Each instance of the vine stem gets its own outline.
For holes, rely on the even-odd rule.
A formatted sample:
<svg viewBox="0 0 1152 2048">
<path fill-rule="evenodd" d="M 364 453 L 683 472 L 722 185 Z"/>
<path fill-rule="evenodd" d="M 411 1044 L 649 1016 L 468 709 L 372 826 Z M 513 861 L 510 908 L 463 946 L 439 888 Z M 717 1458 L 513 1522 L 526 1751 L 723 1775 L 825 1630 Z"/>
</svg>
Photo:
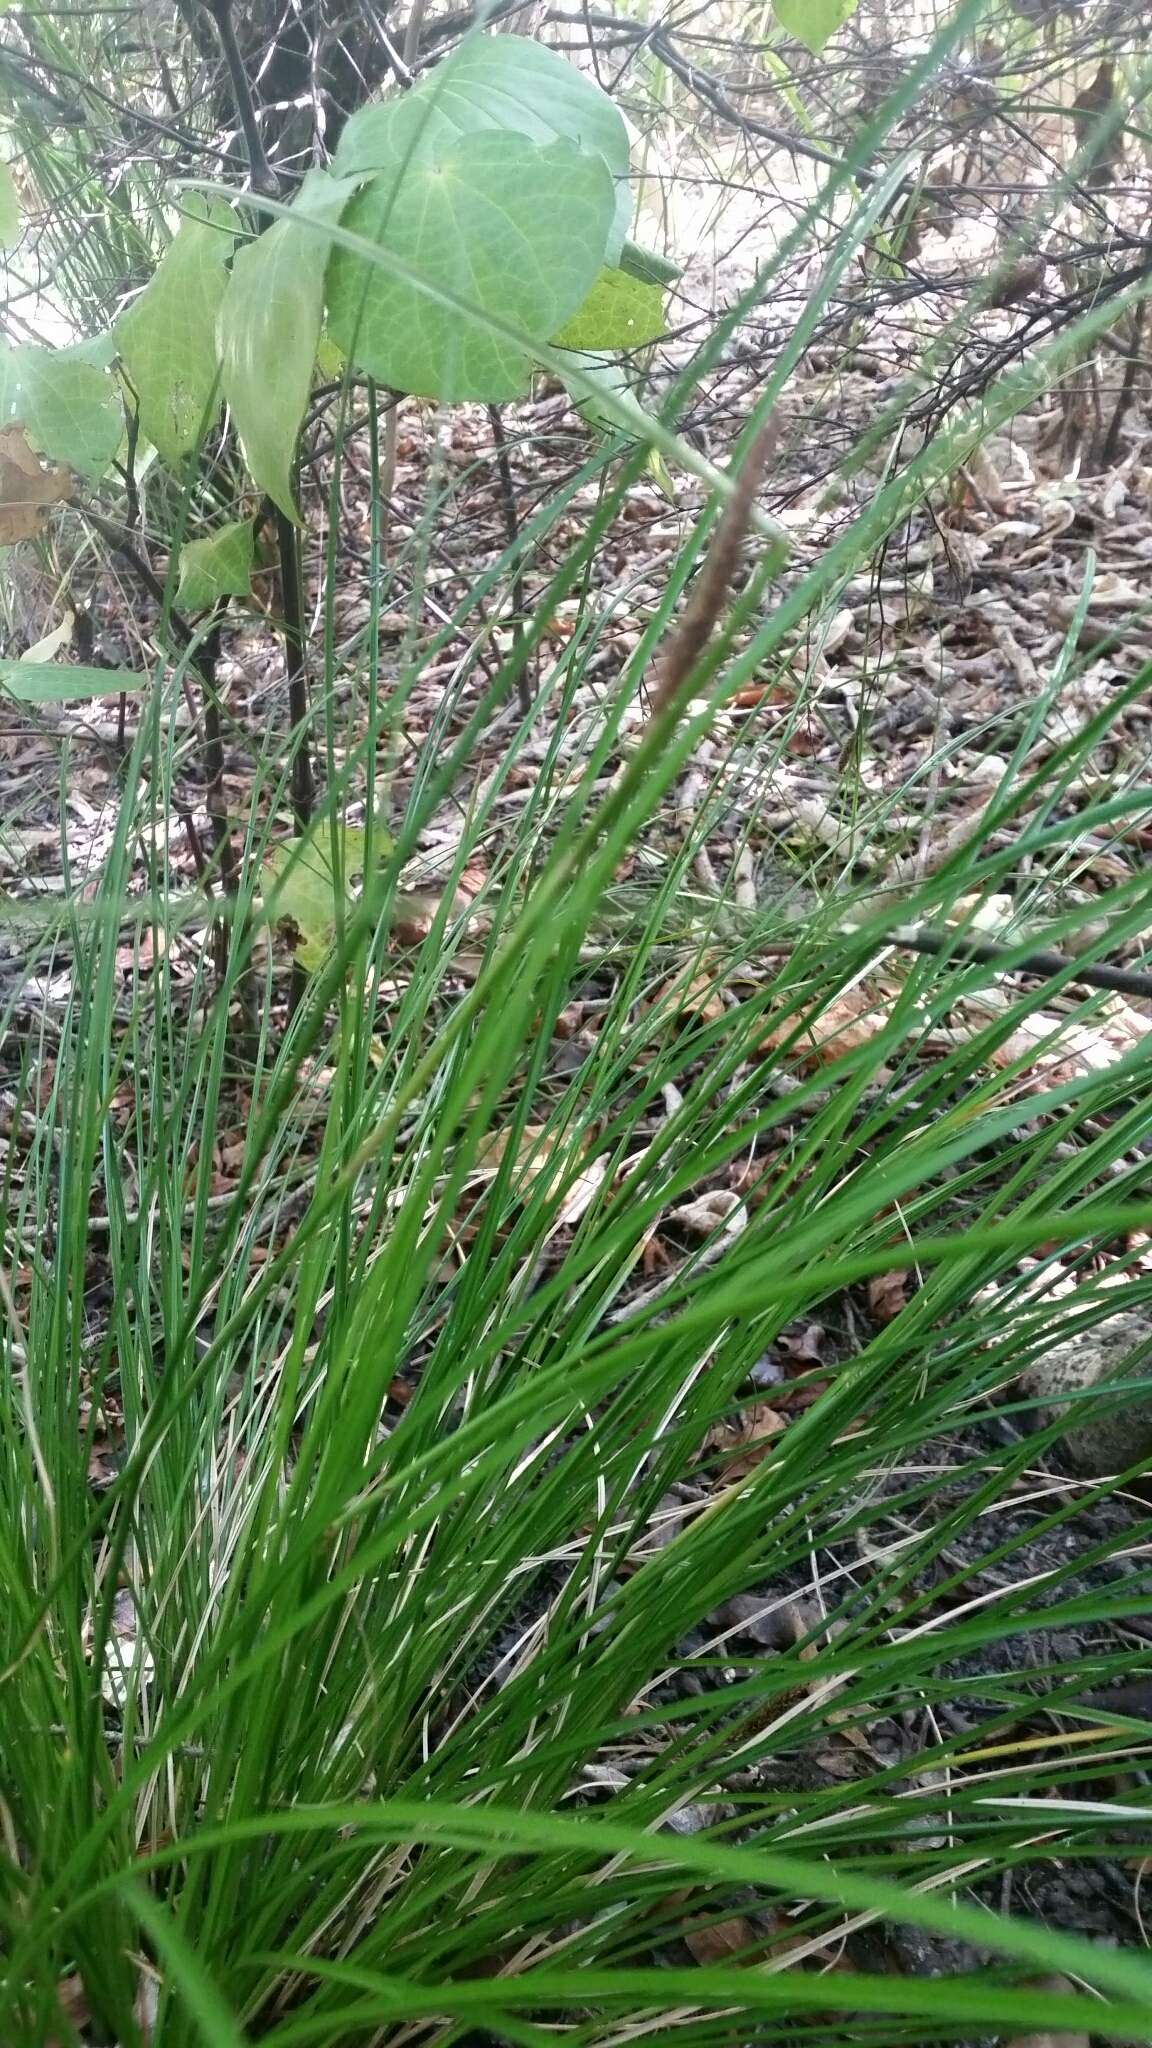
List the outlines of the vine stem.
<svg viewBox="0 0 1152 2048">
<path fill-rule="evenodd" d="M 519 539 L 520 528 L 506 432 L 500 407 L 494 404 L 486 407 L 492 432 L 506 537 L 509 546 L 515 547 Z M 513 629 L 515 646 L 518 653 L 523 639 L 523 623 L 525 615 L 525 587 L 522 561 L 518 560 L 513 570 L 511 595 L 515 618 Z M 517 688 L 519 708 L 525 718 L 531 713 L 534 699 L 532 681 L 525 661 L 517 671 Z"/>
<path fill-rule="evenodd" d="M 202 0 L 215 25 L 228 71 L 233 97 L 245 144 L 253 189 L 265 196 L 278 197 L 281 182 L 266 154 L 260 133 L 253 96 L 235 30 L 232 0 Z"/>
<path fill-rule="evenodd" d="M 302 834 L 310 827 L 315 805 L 315 781 L 308 731 L 310 709 L 305 651 L 301 565 L 297 528 L 283 512 L 276 510 L 276 522 L 284 645 L 291 725 L 295 736 L 291 773 L 291 794 L 296 827 Z"/>
<path fill-rule="evenodd" d="M 297 831 L 303 835 L 311 826 L 315 805 L 315 781 L 309 735 L 310 708 L 304 634 L 302 575 L 298 532 L 293 522 L 277 507 L 275 519 L 278 549 L 282 620 L 293 749 L 291 765 L 291 799 Z M 306 992 L 307 976 L 294 957 L 289 997 L 289 1016 L 294 1016 Z"/>
</svg>

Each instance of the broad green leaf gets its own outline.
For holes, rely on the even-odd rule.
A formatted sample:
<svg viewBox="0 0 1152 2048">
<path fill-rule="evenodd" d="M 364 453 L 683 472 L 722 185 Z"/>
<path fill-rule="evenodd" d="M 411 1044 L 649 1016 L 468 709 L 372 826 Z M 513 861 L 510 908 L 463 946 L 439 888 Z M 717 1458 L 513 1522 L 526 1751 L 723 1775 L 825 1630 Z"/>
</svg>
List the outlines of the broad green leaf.
<svg viewBox="0 0 1152 2048">
<path fill-rule="evenodd" d="M 773 9 L 777 22 L 789 34 L 796 38 L 815 54 L 819 54 L 831 37 L 855 12 L 859 0 L 773 0 Z"/>
<path fill-rule="evenodd" d="M 26 663 L 16 660 L 1 660 L 0 665 L 0 691 L 23 702 L 38 703 L 55 702 L 140 692 L 149 679 L 137 672 L 78 665 L 74 666 Z"/>
<path fill-rule="evenodd" d="M 139 402 L 141 430 L 169 465 L 177 466 L 196 444 L 218 379 L 216 324 L 227 281 L 226 265 L 238 232 L 238 222 L 230 205 L 188 200 L 189 217 L 183 220 L 150 283 L 117 324 L 120 356 Z"/>
<path fill-rule="evenodd" d="M 0 347 L 0 425 L 22 423 L 29 443 L 40 453 L 94 479 L 103 476 L 115 456 L 125 427 L 118 385 L 105 371 L 69 350 L 55 350 L 29 345 L 15 348 Z"/>
<path fill-rule="evenodd" d="M 332 827 L 326 820 L 307 833 L 273 849 L 264 863 L 270 906 L 277 918 L 290 920 L 298 932 L 295 955 L 301 966 L 313 973 L 322 967 L 337 932 L 337 876 L 332 857 Z M 343 900 L 351 907 L 362 874 L 365 852 L 365 833 L 361 828 L 338 827 Z M 374 839 L 375 850 L 384 851 L 381 834 Z"/>
<path fill-rule="evenodd" d="M 641 246 L 631 240 L 625 240 L 619 256 L 619 267 L 631 276 L 660 285 L 670 284 L 683 275 L 682 266 L 665 256 Z"/>
<path fill-rule="evenodd" d="M 322 322 L 324 282 L 330 247 L 324 236 L 283 217 L 256 240 L 238 251 L 220 310 L 219 341 L 223 394 L 230 407 L 252 478 L 290 519 L 298 520 L 292 489 L 292 467 L 297 437 L 310 390 Z M 327 224 L 337 223 L 358 185 L 358 179 L 333 179 L 324 172 L 309 173 L 292 209 Z"/>
<path fill-rule="evenodd" d="M 248 597 L 255 558 L 254 520 L 248 519 L 227 524 L 208 536 L 186 543 L 180 552 L 180 573 L 177 597 L 183 607 L 190 610 L 206 609 L 227 596 Z"/>
<path fill-rule="evenodd" d="M 19 201 L 11 168 L 7 162 L 0 160 L 0 250 L 14 247 L 19 240 L 22 230 Z"/>
<path fill-rule="evenodd" d="M 585 351 L 622 351 L 635 349 L 656 340 L 665 331 L 661 287 L 627 274 L 621 269 L 603 268 L 581 305 L 553 338 L 554 346 Z"/>
<path fill-rule="evenodd" d="M 478 311 L 496 314 L 543 343 L 582 302 L 601 265 L 614 204 L 612 179 L 604 160 L 562 140 L 543 148 L 519 134 L 490 131 L 462 135 L 437 157 L 397 163 L 374 180 L 350 202 L 342 226 L 382 244 L 435 284 L 463 295 Z M 520 349 L 476 320 L 451 315 L 411 285 L 337 245 L 328 272 L 329 325 L 334 339 L 356 365 L 398 390 L 451 401 L 513 399 L 528 389 L 531 363 Z"/>
<path fill-rule="evenodd" d="M 117 330 L 110 328 L 90 338 L 69 345 L 59 352 L 70 359 L 88 362 L 102 369 L 110 369 L 115 362 L 118 352 Z"/>
<path fill-rule="evenodd" d="M 334 168 L 339 175 L 382 169 L 410 153 L 413 161 L 440 157 L 446 147 L 462 135 L 495 130 L 519 134 L 543 146 L 562 139 L 604 159 L 616 183 L 612 223 L 603 258 L 616 262 L 632 215 L 632 198 L 628 183 L 630 147 L 627 125 L 613 101 L 598 86 L 557 53 L 537 41 L 516 36 L 476 34 L 468 38 L 407 94 L 363 107 L 344 126 L 335 155 Z"/>
</svg>

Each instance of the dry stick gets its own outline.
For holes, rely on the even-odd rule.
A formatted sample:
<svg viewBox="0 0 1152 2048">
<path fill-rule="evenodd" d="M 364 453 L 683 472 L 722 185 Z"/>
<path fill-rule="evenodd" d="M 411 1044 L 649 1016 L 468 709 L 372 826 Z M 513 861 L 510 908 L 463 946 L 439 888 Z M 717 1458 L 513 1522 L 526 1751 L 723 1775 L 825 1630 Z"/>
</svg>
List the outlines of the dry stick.
<svg viewBox="0 0 1152 2048">
<path fill-rule="evenodd" d="M 1105 964 L 1085 963 L 1056 951 L 1042 951 L 1015 959 L 1009 949 L 996 944 L 916 927 L 878 937 L 877 949 L 890 946 L 930 956 L 944 957 L 962 964 L 990 964 L 1002 972 L 1052 980 L 1065 976 L 1090 987 L 1152 999 L 1152 974 Z"/>
<path fill-rule="evenodd" d="M 293 811 L 298 832 L 303 835 L 311 824 L 315 802 L 315 783 L 309 735 L 309 697 L 305 650 L 302 581 L 299 542 L 295 524 L 277 508 L 276 520 L 284 648 L 289 700 L 289 716 L 294 738 L 291 771 L 291 792 Z M 294 960 L 289 1000 L 289 1015 L 294 1015 L 304 995 L 308 978 L 298 961 Z"/>
<path fill-rule="evenodd" d="M 517 546 L 520 530 L 507 439 L 500 406 L 488 405 L 487 411 L 493 437 L 507 543 L 513 550 Z M 523 622 L 526 610 L 523 565 L 518 557 L 513 570 L 511 590 L 515 619 L 513 630 L 515 650 L 519 651 L 523 636 Z M 533 681 L 524 662 L 517 671 L 517 686 L 519 707 L 524 718 L 530 714 L 534 698 Z"/>
</svg>

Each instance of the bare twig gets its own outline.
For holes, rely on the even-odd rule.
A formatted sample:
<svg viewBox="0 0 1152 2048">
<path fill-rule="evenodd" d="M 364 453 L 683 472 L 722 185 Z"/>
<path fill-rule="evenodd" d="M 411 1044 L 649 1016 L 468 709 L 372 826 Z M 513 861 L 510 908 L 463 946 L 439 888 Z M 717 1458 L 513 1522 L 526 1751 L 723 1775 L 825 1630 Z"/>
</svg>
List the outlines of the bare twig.
<svg viewBox="0 0 1152 2048">
<path fill-rule="evenodd" d="M 1056 951 L 1042 951 L 1016 959 L 1008 948 L 992 943 L 917 927 L 900 930 L 886 937 L 884 943 L 929 956 L 942 957 L 958 963 L 989 964 L 1003 972 L 1043 979 L 1058 979 L 1065 976 L 1089 987 L 1152 999 L 1152 973 L 1100 963 L 1085 963 Z"/>
</svg>

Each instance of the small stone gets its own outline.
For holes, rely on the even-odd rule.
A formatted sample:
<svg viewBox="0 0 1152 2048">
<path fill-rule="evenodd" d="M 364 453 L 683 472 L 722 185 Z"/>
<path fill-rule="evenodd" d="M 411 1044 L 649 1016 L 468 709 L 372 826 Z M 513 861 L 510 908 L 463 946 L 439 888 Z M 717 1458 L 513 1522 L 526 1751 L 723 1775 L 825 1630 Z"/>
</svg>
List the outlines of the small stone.
<svg viewBox="0 0 1152 2048">
<path fill-rule="evenodd" d="M 1060 1442 L 1060 1453 L 1072 1469 L 1094 1477 L 1124 1470 L 1141 1460 L 1152 1458 L 1152 1386 L 1141 1384 L 1128 1401 L 1117 1405 L 1115 1382 L 1152 1380 L 1152 1307 L 1120 1311 L 1097 1326 L 1051 1348 L 1026 1369 L 1019 1379 L 1022 1393 L 1046 1402 L 1043 1422 L 1079 1415 Z M 1096 1388 L 1105 1397 L 1100 1403 L 1064 1398 Z"/>
</svg>

